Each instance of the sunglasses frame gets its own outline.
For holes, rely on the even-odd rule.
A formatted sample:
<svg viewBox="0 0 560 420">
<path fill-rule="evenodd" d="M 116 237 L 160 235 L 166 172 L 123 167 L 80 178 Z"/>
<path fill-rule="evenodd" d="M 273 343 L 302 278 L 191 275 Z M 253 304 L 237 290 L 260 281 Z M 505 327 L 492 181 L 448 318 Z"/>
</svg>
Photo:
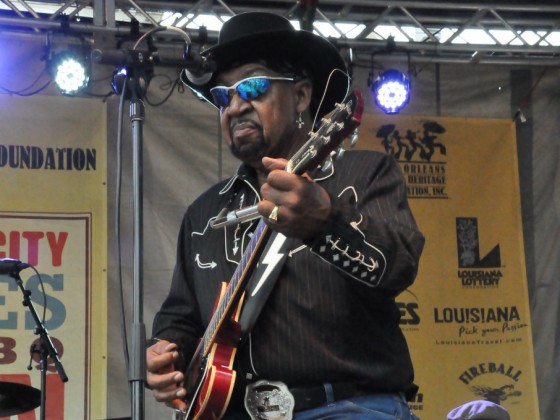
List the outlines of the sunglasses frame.
<svg viewBox="0 0 560 420">
<path fill-rule="evenodd" d="M 230 86 L 224 86 L 222 85 L 213 87 L 209 91 L 213 98 L 213 102 L 217 107 L 222 108 L 229 106 L 231 100 L 236 93 L 245 101 L 257 99 L 259 97 L 265 94 L 270 89 L 270 83 L 264 92 L 260 93 L 256 96 L 251 98 L 250 97 L 245 99 L 241 94 L 238 89 L 238 87 L 250 80 L 263 79 L 271 81 L 295 81 L 295 78 L 288 77 L 270 76 L 263 76 L 253 76 L 245 78 L 241 80 Z M 216 99 L 213 92 L 218 90 L 225 90 L 227 93 L 227 103 L 223 105 L 216 103 Z"/>
</svg>

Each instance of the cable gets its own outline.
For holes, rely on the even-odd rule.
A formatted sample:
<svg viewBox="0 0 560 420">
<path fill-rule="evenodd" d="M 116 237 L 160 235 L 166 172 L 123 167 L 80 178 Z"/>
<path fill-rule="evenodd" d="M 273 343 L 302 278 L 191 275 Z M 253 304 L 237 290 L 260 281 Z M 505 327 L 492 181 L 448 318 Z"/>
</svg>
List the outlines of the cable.
<svg viewBox="0 0 560 420">
<path fill-rule="evenodd" d="M 350 78 L 349 74 L 338 68 L 334 68 L 330 73 L 328 77 L 327 82 L 324 89 L 323 94 L 321 98 L 317 107 L 317 110 L 314 116 L 313 121 L 312 127 L 315 127 L 315 125 L 317 121 L 318 115 L 328 90 L 331 79 L 335 72 L 339 72 L 341 73 L 349 79 L 351 79 Z M 347 95 L 348 93 L 348 88 L 346 93 Z"/>
<path fill-rule="evenodd" d="M 10 94 L 25 97 L 32 96 L 39 93 L 43 91 L 51 84 L 52 80 L 50 80 L 45 84 L 39 88 L 35 90 L 30 92 L 25 92 L 27 91 L 35 86 L 41 78 L 45 75 L 47 71 L 46 65 L 36 78 L 31 84 L 24 88 L 16 91 L 5 87 L 0 85 L 0 89 Z"/>
<path fill-rule="evenodd" d="M 122 141 L 124 104 L 125 100 L 125 92 L 129 79 L 127 76 L 123 82 L 122 93 L 119 101 L 118 114 L 118 123 L 116 145 L 116 154 L 117 166 L 116 170 L 115 217 L 116 256 L 117 260 L 118 295 L 120 310 L 120 319 L 121 334 L 123 349 L 123 355 L 127 372 L 129 369 L 129 356 L 124 299 L 122 267 L 121 237 L 120 233 L 121 227 L 120 213 L 121 207 L 122 167 Z"/>
<path fill-rule="evenodd" d="M 191 44 L 191 40 L 188 34 L 184 31 L 176 27 L 170 26 L 160 26 L 151 29 L 143 34 L 136 42 L 133 47 L 133 51 L 138 47 L 143 40 L 152 34 L 158 32 L 166 31 L 175 32 L 179 34 L 183 39 L 187 45 L 188 48 Z"/>
<path fill-rule="evenodd" d="M 148 104 L 153 107 L 157 107 L 162 105 L 167 102 L 167 101 L 171 96 L 176 87 L 180 84 L 180 79 L 179 75 L 173 82 L 168 76 L 160 75 L 160 77 L 166 77 L 169 79 L 167 83 L 160 86 L 161 90 L 165 90 L 165 86 L 168 84 L 171 84 L 171 87 L 165 97 L 159 102 L 154 103 L 149 100 L 148 96 L 146 91 L 146 94 L 145 99 Z M 154 78 L 156 77 L 155 75 Z"/>
</svg>

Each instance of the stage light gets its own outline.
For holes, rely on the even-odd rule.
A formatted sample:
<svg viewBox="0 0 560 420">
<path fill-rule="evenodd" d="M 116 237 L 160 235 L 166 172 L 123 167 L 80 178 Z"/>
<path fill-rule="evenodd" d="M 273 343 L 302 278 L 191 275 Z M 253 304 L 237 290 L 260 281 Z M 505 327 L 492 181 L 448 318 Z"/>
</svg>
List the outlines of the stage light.
<svg viewBox="0 0 560 420">
<path fill-rule="evenodd" d="M 66 95 L 76 95 L 86 87 L 89 81 L 89 70 L 85 56 L 67 50 L 54 55 L 51 59 L 49 64 L 50 68 L 51 76 L 56 85 L 61 92 Z"/>
<path fill-rule="evenodd" d="M 129 76 L 129 72 L 126 67 L 122 67 L 117 69 L 114 73 L 112 78 L 111 85 L 115 94 L 120 95 L 124 92 L 125 88 L 125 82 Z"/>
<path fill-rule="evenodd" d="M 373 84 L 371 89 L 376 103 L 386 114 L 395 114 L 400 112 L 408 102 L 410 98 L 410 93 L 411 85 L 407 76 L 398 70 L 390 69 L 381 73 L 377 79 Z"/>
</svg>

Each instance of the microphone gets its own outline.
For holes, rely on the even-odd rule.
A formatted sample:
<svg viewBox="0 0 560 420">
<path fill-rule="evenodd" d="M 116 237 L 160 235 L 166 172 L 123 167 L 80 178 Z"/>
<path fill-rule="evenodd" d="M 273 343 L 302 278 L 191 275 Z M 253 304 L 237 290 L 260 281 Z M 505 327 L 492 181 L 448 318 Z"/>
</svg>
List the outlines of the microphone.
<svg viewBox="0 0 560 420">
<path fill-rule="evenodd" d="M 184 73 L 188 80 L 195 85 L 203 85 L 209 82 L 211 79 L 215 70 L 215 63 L 201 56 L 199 52 L 195 52 L 190 48 L 188 48 L 185 55 Z"/>
<path fill-rule="evenodd" d="M 15 259 L 9 258 L 0 259 L 0 275 L 5 274 L 9 275 L 18 274 L 22 270 L 30 267 L 30 265 L 21 261 Z"/>
<path fill-rule="evenodd" d="M 203 85 L 209 82 L 213 75 L 216 69 L 216 63 L 212 60 L 208 60 L 200 54 L 203 45 L 207 44 L 208 38 L 208 34 L 206 26 L 200 26 L 198 33 L 198 47 L 195 52 L 192 48 L 192 43 L 188 41 L 184 57 L 186 62 L 184 68 L 184 72 L 187 79 L 194 85 Z"/>
</svg>

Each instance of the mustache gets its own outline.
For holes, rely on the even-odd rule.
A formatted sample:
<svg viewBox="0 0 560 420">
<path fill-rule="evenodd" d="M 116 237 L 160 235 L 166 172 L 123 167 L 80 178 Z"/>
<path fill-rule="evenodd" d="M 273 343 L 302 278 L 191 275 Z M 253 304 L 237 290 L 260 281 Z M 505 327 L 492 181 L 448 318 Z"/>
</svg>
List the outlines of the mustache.
<svg viewBox="0 0 560 420">
<path fill-rule="evenodd" d="M 230 121 L 229 126 L 230 131 L 232 131 L 236 128 L 240 126 L 246 126 L 258 128 L 260 127 L 260 124 L 248 118 L 244 117 L 237 117 L 239 118 L 234 118 Z"/>
</svg>

